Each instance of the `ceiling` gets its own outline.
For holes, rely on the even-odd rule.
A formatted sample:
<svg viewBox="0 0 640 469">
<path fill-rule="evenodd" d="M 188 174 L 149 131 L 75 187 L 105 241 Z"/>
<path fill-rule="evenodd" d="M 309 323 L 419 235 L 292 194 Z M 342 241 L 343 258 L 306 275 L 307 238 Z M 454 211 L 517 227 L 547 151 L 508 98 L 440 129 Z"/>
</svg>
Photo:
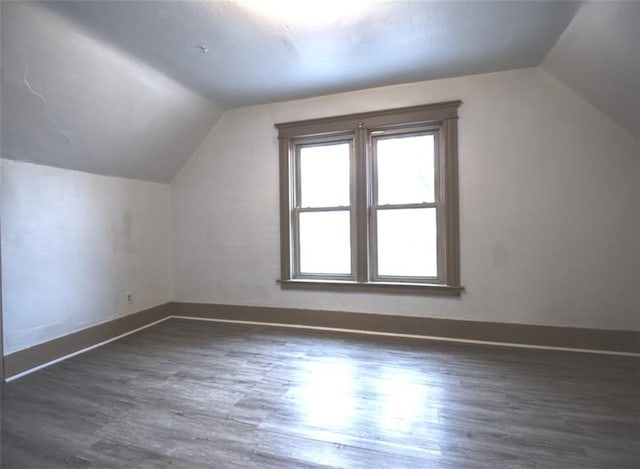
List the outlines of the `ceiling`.
<svg viewBox="0 0 640 469">
<path fill-rule="evenodd" d="M 215 104 L 137 58 L 96 37 L 69 19 L 36 4 L 3 2 L 1 14 L 2 53 L 1 86 L 1 157 L 88 172 L 161 182 L 169 182 L 195 150 L 222 112 Z"/>
<path fill-rule="evenodd" d="M 640 140 L 640 2 L 619 2 L 591 2 L 583 4 L 563 34 L 544 60 L 541 65 L 544 70 L 575 91 L 616 122 L 635 138 Z"/>
<path fill-rule="evenodd" d="M 582 21 L 596 26 L 574 25 L 584 9 L 579 2 L 506 1 L 322 0 L 320 10 L 308 2 L 289 3 L 284 21 L 273 16 L 284 0 L 242 0 L 234 1 L 145 1 L 1 2 L 2 63 L 2 157 L 68 168 L 160 182 L 169 182 L 193 152 L 225 109 L 385 85 L 535 66 L 546 63 L 549 73 L 560 78 L 582 75 L 578 66 L 564 72 L 561 64 L 575 55 L 576 45 L 597 32 L 598 20 Z M 340 7 L 334 18 L 326 15 L 331 5 Z M 581 95 L 600 97 L 586 85 Z M 617 120 L 615 102 L 607 114 Z M 303 15 L 295 18 L 296 6 L 304 6 Z"/>
<path fill-rule="evenodd" d="M 562 2 L 436 2 L 399 0 L 383 1 L 346 1 L 326 0 L 314 3 L 328 9 L 341 8 L 336 20 L 315 22 L 308 19 L 309 15 L 320 15 L 320 11 L 311 11 L 300 20 L 279 21 L 255 6 L 261 2 L 222 1 L 196 2 L 101 1 L 97 2 L 52 2 L 48 5 L 201 94 L 227 107 L 236 107 L 389 84 L 518 68 L 538 65 L 570 22 L 577 4 Z M 269 0 L 261 4 L 281 4 L 284 0 Z M 199 48 L 200 44 L 209 47 L 205 55 Z M 296 3 L 309 9 L 309 1 Z"/>
</svg>

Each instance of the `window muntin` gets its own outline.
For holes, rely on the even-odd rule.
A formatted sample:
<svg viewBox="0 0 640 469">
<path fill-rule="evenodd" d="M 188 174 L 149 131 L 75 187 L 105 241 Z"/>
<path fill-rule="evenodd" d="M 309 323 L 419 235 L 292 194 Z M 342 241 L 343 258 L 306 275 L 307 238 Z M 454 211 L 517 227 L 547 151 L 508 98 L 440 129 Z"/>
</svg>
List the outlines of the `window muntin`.
<svg viewBox="0 0 640 469">
<path fill-rule="evenodd" d="M 301 288 L 378 291 L 419 294 L 459 295 L 462 289 L 459 278 L 459 251 L 457 173 L 457 109 L 461 102 L 454 101 L 416 107 L 279 124 L 281 189 L 281 284 L 283 288 Z M 345 151 L 349 147 L 349 201 L 346 203 Z M 325 258 L 319 252 L 324 251 L 333 253 Z M 323 248 L 333 243 L 332 250 Z"/>
</svg>

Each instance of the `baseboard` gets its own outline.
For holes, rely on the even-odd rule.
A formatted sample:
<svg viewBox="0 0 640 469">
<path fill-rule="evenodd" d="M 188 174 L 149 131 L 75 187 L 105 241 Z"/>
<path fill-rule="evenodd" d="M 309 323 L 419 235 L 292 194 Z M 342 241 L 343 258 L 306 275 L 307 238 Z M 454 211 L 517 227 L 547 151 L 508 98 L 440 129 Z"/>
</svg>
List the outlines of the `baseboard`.
<svg viewBox="0 0 640 469">
<path fill-rule="evenodd" d="M 5 379 L 10 380 L 28 371 L 32 371 L 42 366 L 115 339 L 167 318 L 171 315 L 172 304 L 168 303 L 87 328 L 8 355 L 4 357 L 4 365 Z"/>
<path fill-rule="evenodd" d="M 5 380 L 14 379 L 27 373 L 111 341 L 172 317 L 240 322 L 336 330 L 351 332 L 391 335 L 505 345 L 636 355 L 640 354 L 640 332 L 518 324 L 415 317 L 380 314 L 270 307 L 172 302 L 100 324 L 8 355 L 4 357 Z"/>
<path fill-rule="evenodd" d="M 173 316 L 195 318 L 289 325 L 417 337 L 417 336 L 474 342 L 600 352 L 628 354 L 640 354 L 640 332 L 630 331 L 549 326 L 521 324 L 429 318 L 380 314 L 270 307 L 188 303 L 173 302 L 171 310 Z"/>
</svg>

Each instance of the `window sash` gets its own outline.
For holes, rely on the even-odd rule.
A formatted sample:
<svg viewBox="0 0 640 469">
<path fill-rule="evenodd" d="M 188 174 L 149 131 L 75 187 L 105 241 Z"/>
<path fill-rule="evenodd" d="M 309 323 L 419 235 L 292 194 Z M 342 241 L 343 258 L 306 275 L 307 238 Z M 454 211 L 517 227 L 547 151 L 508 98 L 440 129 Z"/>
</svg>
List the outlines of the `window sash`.
<svg viewBox="0 0 640 469">
<path fill-rule="evenodd" d="M 371 282 L 384 282 L 417 283 L 442 284 L 442 257 L 440 253 L 441 237 L 441 224 L 438 215 L 438 205 L 431 203 L 423 204 L 412 204 L 375 207 L 371 207 L 371 215 L 370 219 L 371 231 L 370 253 L 371 273 Z M 415 209 L 436 208 L 436 235 L 437 239 L 436 244 L 437 276 L 416 276 L 384 275 L 379 273 L 379 265 L 378 261 L 379 257 L 378 248 L 378 213 L 381 211 L 388 211 L 402 209 L 416 210 Z"/>
<path fill-rule="evenodd" d="M 294 209 L 292 212 L 292 223 L 294 234 L 294 278 L 305 279 L 325 279 L 348 280 L 355 280 L 355 261 L 354 248 L 353 219 L 353 210 L 349 207 L 333 207 L 328 209 L 308 208 L 310 209 Z M 301 265 L 300 213 L 331 213 L 334 212 L 350 212 L 350 237 L 349 241 L 350 247 L 350 268 L 351 272 L 347 274 L 324 272 L 302 272 Z"/>
<path fill-rule="evenodd" d="M 368 135 L 369 141 L 367 147 L 367 157 L 370 161 L 368 166 L 371 168 L 368 180 L 368 184 L 371 188 L 372 197 L 370 203 L 373 206 L 389 206 L 397 204 L 378 204 L 378 168 L 377 145 L 378 141 L 396 138 L 404 138 L 420 136 L 433 136 L 434 140 L 434 203 L 438 203 L 442 198 L 439 190 L 442 183 L 438 177 L 441 167 L 440 161 L 439 141 L 440 137 L 438 128 L 433 126 L 409 126 L 411 127 L 395 128 L 384 130 L 379 129 L 375 130 L 369 130 Z"/>
<path fill-rule="evenodd" d="M 302 189 L 301 158 L 301 150 L 307 147 L 315 147 L 328 146 L 340 144 L 349 144 L 349 181 L 350 185 L 349 192 L 350 203 L 347 205 L 342 205 L 337 207 L 349 207 L 353 205 L 353 193 L 354 153 L 354 141 L 353 137 L 349 138 L 339 137 L 326 137 L 324 138 L 302 139 L 297 139 L 294 141 L 295 153 L 295 158 L 293 166 L 295 171 L 294 186 L 295 184 L 295 196 L 293 206 L 298 209 L 307 208 L 323 208 L 319 206 L 315 207 L 302 207 Z"/>
<path fill-rule="evenodd" d="M 384 129 L 371 129 L 368 133 L 369 142 L 367 156 L 370 161 L 370 173 L 368 178 L 370 190 L 370 198 L 368 210 L 369 216 L 368 226 L 369 232 L 368 254 L 369 262 L 369 282 L 378 282 L 418 283 L 445 284 L 444 277 L 445 258 L 444 248 L 443 203 L 441 170 L 443 166 L 440 160 L 444 153 L 440 151 L 440 135 L 439 126 L 427 125 L 410 125 L 399 128 Z M 382 210 L 411 209 L 419 209 L 422 208 L 436 208 L 436 220 L 437 240 L 436 244 L 437 276 L 406 276 L 384 275 L 379 274 L 378 257 L 378 212 Z M 432 135 L 434 139 L 434 202 L 383 204 L 378 204 L 378 165 L 377 144 L 380 139 L 401 138 L 424 135 Z"/>
<path fill-rule="evenodd" d="M 292 277 L 298 279 L 319 279 L 356 280 L 356 237 L 354 201 L 355 181 L 355 171 L 354 167 L 355 151 L 354 134 L 348 135 L 336 135 L 325 137 L 302 138 L 292 139 L 293 155 L 292 165 L 293 169 L 292 187 L 294 187 L 292 205 L 290 209 L 291 218 L 292 248 L 291 256 Z M 301 267 L 300 213 L 324 213 L 337 211 L 348 211 L 350 220 L 350 274 L 314 272 L 315 273 L 302 272 Z M 303 207 L 301 203 L 302 199 L 301 194 L 302 189 L 301 166 L 300 162 L 301 150 L 305 147 L 340 144 L 341 143 L 349 143 L 349 178 L 350 184 L 349 191 L 350 205 L 307 207 Z"/>
</svg>

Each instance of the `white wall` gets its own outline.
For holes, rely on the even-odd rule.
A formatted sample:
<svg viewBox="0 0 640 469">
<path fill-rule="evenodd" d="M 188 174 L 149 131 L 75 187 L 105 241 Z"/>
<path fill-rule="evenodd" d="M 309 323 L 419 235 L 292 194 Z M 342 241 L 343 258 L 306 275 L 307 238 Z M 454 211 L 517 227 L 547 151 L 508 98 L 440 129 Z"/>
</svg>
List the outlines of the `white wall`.
<svg viewBox="0 0 640 469">
<path fill-rule="evenodd" d="M 170 191 L 167 185 L 90 174 L 6 160 L 2 160 L 2 267 L 4 330 L 4 353 L 8 354 L 87 327 L 170 301 L 172 296 L 170 273 Z M 135 304 L 126 305 L 125 291 L 132 291 Z"/>
<path fill-rule="evenodd" d="M 538 68 L 388 87 L 227 111 L 172 183 L 173 268 L 176 301 L 293 307 L 449 318 L 620 329 L 639 329 L 638 214 L 638 142 L 588 103 Z M 468 291 L 459 299 L 393 295 L 283 291 L 274 283 L 279 275 L 278 161 L 275 122 L 287 121 L 435 102 L 462 98 L 459 123 L 462 261 L 462 281 Z"/>
</svg>

